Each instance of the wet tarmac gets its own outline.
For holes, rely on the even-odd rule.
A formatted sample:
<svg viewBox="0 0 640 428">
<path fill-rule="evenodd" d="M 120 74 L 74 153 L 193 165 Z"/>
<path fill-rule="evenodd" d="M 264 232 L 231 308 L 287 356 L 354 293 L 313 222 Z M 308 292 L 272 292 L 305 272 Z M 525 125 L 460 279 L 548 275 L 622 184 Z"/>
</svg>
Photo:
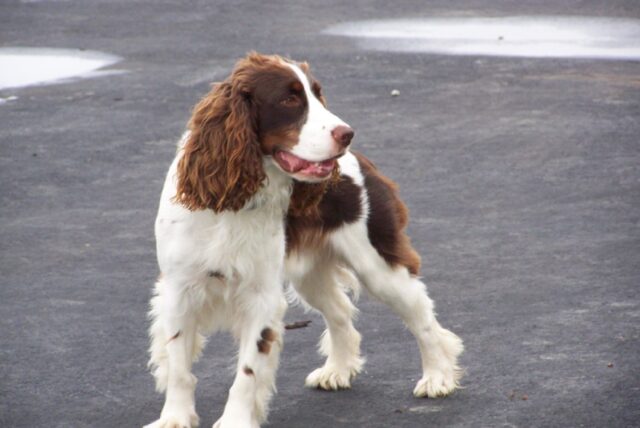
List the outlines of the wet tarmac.
<svg viewBox="0 0 640 428">
<path fill-rule="evenodd" d="M 444 399 L 415 399 L 411 391 L 420 374 L 419 352 L 410 334 L 387 308 L 363 294 L 356 326 L 362 334 L 366 368 L 349 391 L 329 393 L 303 388 L 304 376 L 323 362 L 315 347 L 323 328 L 321 317 L 294 306 L 285 317 L 288 323 L 311 320 L 307 327 L 287 331 L 269 426 L 290 428 L 349 427 L 377 428 L 454 427 L 632 427 L 640 421 L 640 148 L 640 65 L 635 57 L 608 60 L 548 55 L 504 56 L 476 49 L 484 36 L 504 39 L 486 41 L 491 46 L 516 43 L 513 25 L 497 34 L 492 23 L 523 16 L 592 19 L 640 20 L 638 2 L 619 0 L 600 2 L 444 1 L 271 2 L 46 0 L 4 2 L 0 7 L 0 48 L 28 48 L 99 52 L 121 58 L 120 62 L 94 70 L 99 78 L 74 77 L 55 84 L 0 88 L 0 427 L 139 427 L 156 419 L 163 403 L 146 368 L 148 302 L 156 275 L 153 223 L 164 176 L 194 104 L 214 82 L 225 78 L 236 60 L 252 49 L 309 61 L 332 110 L 356 129 L 354 144 L 398 184 L 411 212 L 409 232 L 424 260 L 422 272 L 442 324 L 465 339 L 463 389 Z M 203 426 L 210 426 L 221 413 L 232 378 L 234 346 L 228 335 L 214 336 L 194 370 L 198 377 L 197 408 Z M 452 46 L 473 20 L 485 25 L 471 36 L 464 55 L 404 48 L 392 38 L 350 37 L 327 34 L 328 29 L 360 22 L 401 23 L 408 18 L 420 23 L 414 37 L 421 43 Z M 441 18 L 452 32 L 443 41 L 425 38 L 427 23 Z M 571 47 L 583 39 L 578 28 L 567 27 Z M 521 42 L 538 50 L 545 39 Z M 622 47 L 612 43 L 603 50 L 611 53 Z M 545 32 L 556 43 L 561 33 Z"/>
</svg>

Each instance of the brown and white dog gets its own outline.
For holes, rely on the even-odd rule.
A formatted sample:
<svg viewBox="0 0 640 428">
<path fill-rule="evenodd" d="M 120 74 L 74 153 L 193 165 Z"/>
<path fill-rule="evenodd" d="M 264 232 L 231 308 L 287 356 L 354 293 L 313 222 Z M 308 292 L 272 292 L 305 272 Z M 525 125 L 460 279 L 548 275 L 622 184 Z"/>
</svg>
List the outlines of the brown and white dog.
<svg viewBox="0 0 640 428">
<path fill-rule="evenodd" d="M 229 79 L 215 86 L 197 105 L 165 181 L 155 227 L 160 274 L 151 303 L 150 362 L 158 390 L 167 392 L 160 418 L 147 427 L 161 428 L 198 426 L 194 395 L 196 380 L 191 371 L 192 362 L 198 358 L 205 343 L 205 335 L 223 329 L 231 331 L 239 346 L 236 375 L 223 413 L 214 428 L 257 428 L 266 418 L 283 338 L 283 317 L 286 307 L 282 283 L 289 281 L 302 299 L 322 314 L 328 327 L 321 341 L 321 351 L 327 355 L 326 363 L 307 376 L 306 386 L 332 390 L 347 388 L 362 367 L 360 336 L 351 323 L 355 308 L 344 290 L 357 288 L 359 283 L 398 314 L 416 337 L 422 357 L 423 376 L 413 390 L 416 396 L 442 397 L 456 389 L 461 373 L 456 361 L 463 348 L 461 339 L 438 324 L 423 282 L 417 277 L 421 261 L 404 232 L 409 213 L 399 197 L 395 183 L 382 175 L 368 159 L 347 149 L 354 134 L 349 125 L 327 110 L 320 85 L 309 72 L 309 66 L 278 57 L 251 53 L 237 64 Z"/>
</svg>

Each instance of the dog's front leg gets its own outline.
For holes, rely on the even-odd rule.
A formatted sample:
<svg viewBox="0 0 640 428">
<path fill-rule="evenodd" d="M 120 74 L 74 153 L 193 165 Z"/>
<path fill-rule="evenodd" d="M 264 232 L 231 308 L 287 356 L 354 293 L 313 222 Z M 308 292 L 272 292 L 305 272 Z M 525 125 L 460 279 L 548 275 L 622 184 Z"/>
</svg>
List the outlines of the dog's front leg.
<svg viewBox="0 0 640 428">
<path fill-rule="evenodd" d="M 275 389 L 275 376 L 282 346 L 283 328 L 282 320 L 287 306 L 279 277 L 268 286 L 249 287 L 239 295 L 238 299 L 234 302 L 236 318 L 234 321 L 233 334 L 239 342 L 239 350 L 236 374 L 222 417 L 214 424 L 214 428 L 257 428 L 266 420 L 269 401 Z"/>
<path fill-rule="evenodd" d="M 153 369 L 158 391 L 166 391 L 165 402 L 159 419 L 144 428 L 191 427 L 198 427 L 199 419 L 196 413 L 194 397 L 196 378 L 191 372 L 192 363 L 196 346 L 196 326 L 195 309 L 191 302 L 188 289 L 184 281 L 166 276 L 162 276 L 156 285 L 156 295 L 152 300 L 151 316 L 153 320 L 151 331 L 151 356 L 150 365 Z"/>
</svg>

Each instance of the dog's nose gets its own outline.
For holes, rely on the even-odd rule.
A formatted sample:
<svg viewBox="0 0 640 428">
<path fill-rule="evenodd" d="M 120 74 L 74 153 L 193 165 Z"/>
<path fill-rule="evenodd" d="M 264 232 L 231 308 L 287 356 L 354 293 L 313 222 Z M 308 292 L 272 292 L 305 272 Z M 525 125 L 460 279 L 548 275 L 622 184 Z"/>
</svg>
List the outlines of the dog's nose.
<svg viewBox="0 0 640 428">
<path fill-rule="evenodd" d="M 343 125 L 339 125 L 330 132 L 334 140 L 341 146 L 345 148 L 349 145 L 354 135 L 353 129 L 348 126 Z"/>
</svg>

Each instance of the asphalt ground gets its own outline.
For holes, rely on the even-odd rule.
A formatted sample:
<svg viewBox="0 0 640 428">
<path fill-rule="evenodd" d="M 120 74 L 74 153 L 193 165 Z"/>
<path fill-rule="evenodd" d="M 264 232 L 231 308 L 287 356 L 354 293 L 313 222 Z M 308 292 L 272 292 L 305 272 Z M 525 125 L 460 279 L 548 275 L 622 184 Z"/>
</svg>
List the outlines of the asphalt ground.
<svg viewBox="0 0 640 428">
<path fill-rule="evenodd" d="M 112 1 L 87 0 L 21 2 L 5 0 L 0 4 L 0 47 L 24 46 L 97 50 L 121 56 L 124 60 L 110 68 L 124 73 L 54 85 L 3 90 L 0 97 L 18 96 L 0 108 L 0 427 L 137 427 L 156 419 L 163 403 L 146 368 L 148 302 L 157 270 L 152 227 L 163 179 L 193 104 L 250 49 L 310 61 L 333 110 L 357 130 L 354 145 L 398 183 L 412 214 L 409 232 L 424 261 L 423 273 L 442 323 L 465 339 L 463 389 L 445 399 L 416 399 L 410 393 L 421 372 L 417 347 L 399 320 L 385 307 L 364 295 L 357 327 L 362 333 L 367 366 L 349 391 L 327 393 L 303 388 L 304 376 L 322 362 L 315 345 L 322 330 L 322 319 L 297 307 L 287 312 L 287 322 L 311 319 L 310 327 L 287 332 L 269 426 L 274 427 L 627 427 L 640 425 L 640 230 L 640 63 L 631 61 L 465 57 L 363 51 L 351 40 L 320 34 L 324 28 L 346 20 L 446 16 L 566 15 L 640 17 L 640 5 L 634 1 L 393 1 L 318 2 Z M 195 370 L 198 377 L 197 408 L 204 426 L 209 426 L 220 416 L 232 378 L 234 346 L 228 335 L 214 336 Z"/>
</svg>

